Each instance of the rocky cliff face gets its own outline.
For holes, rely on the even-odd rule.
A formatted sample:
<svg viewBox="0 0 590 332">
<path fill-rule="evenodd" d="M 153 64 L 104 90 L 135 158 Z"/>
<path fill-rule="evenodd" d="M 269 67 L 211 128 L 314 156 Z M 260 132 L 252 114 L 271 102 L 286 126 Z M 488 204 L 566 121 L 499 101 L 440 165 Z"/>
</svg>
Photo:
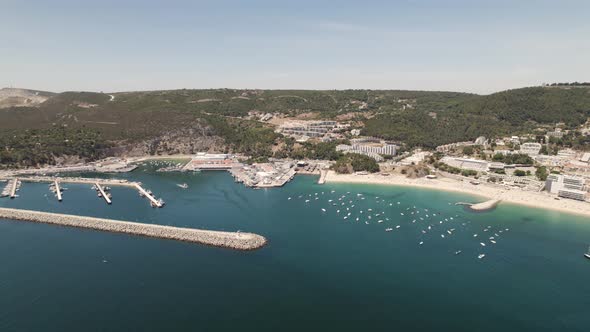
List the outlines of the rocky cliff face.
<svg viewBox="0 0 590 332">
<path fill-rule="evenodd" d="M 212 135 L 208 129 L 199 128 L 184 128 L 163 133 L 157 137 L 151 138 L 140 142 L 128 143 L 121 142 L 113 147 L 104 151 L 106 155 L 128 157 L 151 155 L 192 154 L 199 152 L 221 152 L 225 151 L 224 140 L 220 137 Z"/>
<path fill-rule="evenodd" d="M 27 106 L 37 106 L 47 100 L 53 94 L 48 92 L 29 90 L 25 89 L 11 88 L 4 88 L 0 90 L 0 108 L 16 107 Z"/>
</svg>

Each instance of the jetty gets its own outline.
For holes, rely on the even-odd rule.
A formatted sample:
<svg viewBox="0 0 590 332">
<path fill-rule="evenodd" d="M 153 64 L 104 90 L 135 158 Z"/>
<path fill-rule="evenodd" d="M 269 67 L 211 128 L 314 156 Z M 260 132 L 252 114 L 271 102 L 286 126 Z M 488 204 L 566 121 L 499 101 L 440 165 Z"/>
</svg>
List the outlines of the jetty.
<svg viewBox="0 0 590 332">
<path fill-rule="evenodd" d="M 0 195 L 0 197 L 9 197 L 13 187 L 13 181 L 15 181 L 15 179 L 11 179 L 6 181 L 6 185 Z"/>
<path fill-rule="evenodd" d="M 111 204 L 112 203 L 111 199 L 108 194 L 107 194 L 102 186 L 97 182 L 95 182 L 95 184 L 97 191 L 99 191 L 101 195 L 105 200 L 107 204 Z"/>
<path fill-rule="evenodd" d="M 203 244 L 211 246 L 229 248 L 239 250 L 253 250 L 263 247 L 267 242 L 266 238 L 257 234 L 251 233 L 216 231 L 149 224 L 73 215 L 60 214 L 26 210 L 4 208 L 0 208 L 0 219 L 4 219 L 35 222 L 49 224 L 71 227 L 90 229 L 102 231 L 135 235 Z"/>
<path fill-rule="evenodd" d="M 318 182 L 318 184 L 325 184 L 325 180 L 328 172 L 327 170 L 320 170 L 320 176 Z"/>
<path fill-rule="evenodd" d="M 14 178 L 16 179 L 13 179 L 11 184 L 10 191 L 9 195 L 11 199 L 14 199 L 16 196 L 16 192 L 18 188 L 19 184 L 19 182 L 18 178 Z"/>
<path fill-rule="evenodd" d="M 159 208 L 163 207 L 163 202 L 162 200 L 158 200 L 153 196 L 151 192 L 149 192 L 143 188 L 141 186 L 139 183 L 134 183 L 134 185 L 140 193 L 141 196 L 143 196 L 147 197 L 153 207 L 157 207 Z"/>
<path fill-rule="evenodd" d="M 57 179 L 54 181 L 54 185 L 56 192 L 56 194 L 58 201 L 62 202 L 62 196 L 61 189 L 59 185 L 59 181 Z"/>
<path fill-rule="evenodd" d="M 492 199 L 487 201 L 479 203 L 474 204 L 472 203 L 459 202 L 454 205 L 461 205 L 468 206 L 471 210 L 480 212 L 484 211 L 488 211 L 493 209 L 499 204 L 501 200 L 497 199 Z"/>
</svg>

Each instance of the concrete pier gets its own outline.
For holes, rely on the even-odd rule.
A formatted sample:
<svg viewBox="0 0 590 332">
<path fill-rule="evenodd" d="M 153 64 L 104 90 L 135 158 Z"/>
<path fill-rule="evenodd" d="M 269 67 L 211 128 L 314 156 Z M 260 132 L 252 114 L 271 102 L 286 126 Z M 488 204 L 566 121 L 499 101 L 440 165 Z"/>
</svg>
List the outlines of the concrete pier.
<svg viewBox="0 0 590 332">
<path fill-rule="evenodd" d="M 141 186 L 139 183 L 134 183 L 135 186 L 140 193 L 144 196 L 148 198 L 153 206 L 160 208 L 163 206 L 154 196 L 149 193 L 143 188 Z"/>
<path fill-rule="evenodd" d="M 102 196 L 105 200 L 107 204 L 111 204 L 112 203 L 111 199 L 107 196 L 107 194 L 102 187 L 98 182 L 95 182 L 95 185 Z"/>
<path fill-rule="evenodd" d="M 54 183 L 55 188 L 58 201 L 62 202 L 62 195 L 58 180 L 55 180 Z"/>
<path fill-rule="evenodd" d="M 18 182 L 19 182 L 18 178 L 15 178 L 13 181 L 12 186 L 10 190 L 10 198 L 12 199 L 16 197 L 16 191 L 18 186 Z"/>
<path fill-rule="evenodd" d="M 128 234 L 190 242 L 239 250 L 253 250 L 263 247 L 267 241 L 265 237 L 251 233 L 229 232 L 205 230 L 148 224 L 72 215 L 59 214 L 27 210 L 0 208 L 0 218 L 23 221 L 27 221 L 97 230 L 111 232 Z"/>
<path fill-rule="evenodd" d="M 325 180 L 328 172 L 327 170 L 320 170 L 320 176 L 318 182 L 318 184 L 325 184 Z"/>
<path fill-rule="evenodd" d="M 482 211 L 486 211 L 494 209 L 500 202 L 502 200 L 496 199 L 492 199 L 487 201 L 475 204 L 470 203 L 460 202 L 459 202 L 454 205 L 461 205 L 468 206 L 471 210 L 480 212 Z"/>
</svg>

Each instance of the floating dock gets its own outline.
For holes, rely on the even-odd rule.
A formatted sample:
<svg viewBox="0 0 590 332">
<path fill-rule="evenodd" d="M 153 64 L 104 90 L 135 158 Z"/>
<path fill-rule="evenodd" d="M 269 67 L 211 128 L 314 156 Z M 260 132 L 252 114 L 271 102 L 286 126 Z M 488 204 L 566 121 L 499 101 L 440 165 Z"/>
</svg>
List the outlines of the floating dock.
<svg viewBox="0 0 590 332">
<path fill-rule="evenodd" d="M 263 247 L 267 242 L 266 237 L 251 233 L 232 232 L 214 231 L 149 224 L 81 216 L 50 213 L 44 212 L 16 209 L 0 208 L 0 218 L 23 221 L 27 221 L 73 227 L 91 229 L 110 232 L 136 235 L 196 243 L 239 250 L 253 250 Z"/>
<path fill-rule="evenodd" d="M 54 184 L 56 192 L 56 194 L 58 201 L 62 202 L 62 196 L 61 189 L 59 185 L 59 181 L 55 179 Z"/>
<path fill-rule="evenodd" d="M 157 200 L 154 196 L 143 188 L 141 186 L 139 183 L 134 183 L 134 185 L 140 193 L 143 196 L 147 197 L 150 202 L 152 206 L 160 208 L 163 207 L 162 201 L 161 200 Z"/>
<path fill-rule="evenodd" d="M 95 185 L 97 189 L 105 200 L 107 204 L 111 204 L 112 202 L 110 198 L 109 198 L 107 194 L 102 187 L 98 182 L 95 182 Z"/>
</svg>

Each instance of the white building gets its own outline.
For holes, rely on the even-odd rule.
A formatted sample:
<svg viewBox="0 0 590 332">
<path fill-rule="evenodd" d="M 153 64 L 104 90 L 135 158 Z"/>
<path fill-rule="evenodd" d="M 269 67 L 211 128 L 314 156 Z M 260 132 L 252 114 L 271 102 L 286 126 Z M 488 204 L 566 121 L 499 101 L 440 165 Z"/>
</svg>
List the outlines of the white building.
<svg viewBox="0 0 590 332">
<path fill-rule="evenodd" d="M 517 136 L 513 136 L 508 140 L 512 143 L 516 144 L 520 144 L 520 138 Z"/>
<path fill-rule="evenodd" d="M 546 190 L 551 193 L 556 194 L 560 197 L 575 199 L 580 200 L 585 200 L 586 195 L 585 186 L 585 182 L 583 178 L 575 176 L 565 175 L 560 175 L 552 174 L 547 177 L 546 184 Z"/>
<path fill-rule="evenodd" d="M 564 134 L 564 132 L 560 129 L 562 128 L 555 128 L 555 130 L 551 132 L 547 132 L 546 135 L 547 137 L 551 137 L 562 138 Z"/>
<path fill-rule="evenodd" d="M 337 123 L 336 121 L 294 121 L 292 122 L 288 122 L 280 126 L 279 131 L 280 132 L 285 135 L 296 136 L 321 137 L 336 127 Z"/>
<path fill-rule="evenodd" d="M 533 157 L 535 161 L 539 163 L 544 166 L 556 167 L 564 165 L 564 161 L 562 157 L 557 156 L 543 155 L 537 155 Z"/>
<path fill-rule="evenodd" d="M 396 146 L 391 144 L 384 144 L 380 146 L 369 145 L 361 144 L 353 144 L 351 149 L 365 152 L 369 152 L 378 154 L 383 155 L 390 155 L 394 156 L 396 153 Z"/>
<path fill-rule="evenodd" d="M 575 158 L 576 154 L 576 153 L 574 150 L 570 149 L 563 149 L 558 151 L 557 155 L 566 159 L 571 159 Z"/>
<path fill-rule="evenodd" d="M 441 163 L 442 162 L 450 166 L 458 168 L 463 169 L 478 171 L 487 171 L 489 167 L 489 163 L 487 161 L 467 158 L 462 158 L 452 157 L 446 156 L 441 159 Z"/>
<path fill-rule="evenodd" d="M 342 144 L 337 146 L 336 147 L 336 151 L 340 151 L 344 153 L 356 153 L 365 155 L 370 157 L 374 159 L 379 162 L 385 159 L 380 155 L 395 155 L 397 147 L 395 145 L 389 144 L 376 145 L 372 144 L 360 144 L 346 145 Z"/>
<path fill-rule="evenodd" d="M 520 147 L 520 153 L 525 154 L 530 156 L 534 156 L 538 155 L 542 147 L 543 146 L 539 143 L 534 143 L 531 142 L 527 143 L 523 143 Z"/>
</svg>

